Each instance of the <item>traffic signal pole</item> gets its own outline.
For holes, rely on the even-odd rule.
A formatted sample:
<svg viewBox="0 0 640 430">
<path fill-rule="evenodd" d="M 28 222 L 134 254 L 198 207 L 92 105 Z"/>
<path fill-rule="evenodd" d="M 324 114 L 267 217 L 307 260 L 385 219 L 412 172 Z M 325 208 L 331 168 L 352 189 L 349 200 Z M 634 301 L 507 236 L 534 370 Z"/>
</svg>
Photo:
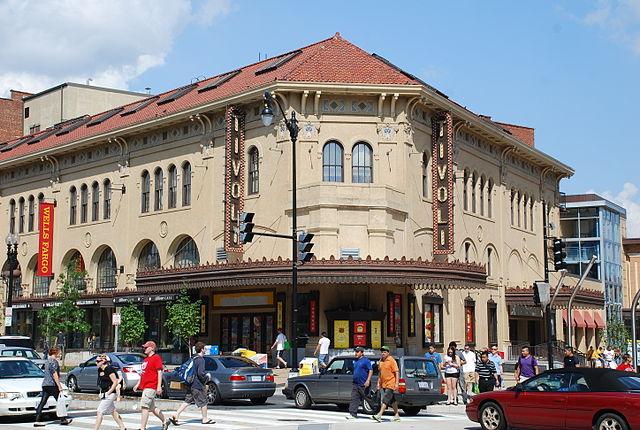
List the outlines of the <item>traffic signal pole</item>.
<svg viewBox="0 0 640 430">
<path fill-rule="evenodd" d="M 555 331 L 552 326 L 553 322 L 552 320 L 551 303 L 550 303 L 545 306 L 545 315 L 547 330 L 547 344 L 548 366 L 549 370 L 554 368 L 553 357 L 553 343 L 555 340 Z M 549 281 L 548 247 L 548 230 L 547 207 L 546 202 L 543 200 L 543 246 L 544 274 L 544 280 L 547 284 Z M 560 286 L 556 287 L 560 289 Z"/>
</svg>

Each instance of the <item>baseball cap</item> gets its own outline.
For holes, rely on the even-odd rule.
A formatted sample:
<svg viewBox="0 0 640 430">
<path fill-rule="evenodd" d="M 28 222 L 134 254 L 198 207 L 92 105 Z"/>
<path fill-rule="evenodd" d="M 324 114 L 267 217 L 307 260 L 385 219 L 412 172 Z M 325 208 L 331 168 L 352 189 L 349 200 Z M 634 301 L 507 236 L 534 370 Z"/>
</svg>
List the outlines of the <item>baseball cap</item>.
<svg viewBox="0 0 640 430">
<path fill-rule="evenodd" d="M 383 351 L 390 352 L 390 351 L 389 347 L 385 346 L 381 346 L 380 351 Z"/>
<path fill-rule="evenodd" d="M 365 351 L 363 347 L 358 346 L 359 347 L 357 347 L 353 350 L 356 352 L 363 352 Z"/>
<path fill-rule="evenodd" d="M 151 348 L 154 350 L 156 350 L 156 343 L 153 341 L 147 341 L 141 346 L 144 348 L 150 347 Z"/>
<path fill-rule="evenodd" d="M 105 354 L 100 354 L 98 357 L 98 359 L 103 359 L 108 362 L 112 361 L 110 360 L 112 359 L 108 356 L 110 355 Z"/>
</svg>

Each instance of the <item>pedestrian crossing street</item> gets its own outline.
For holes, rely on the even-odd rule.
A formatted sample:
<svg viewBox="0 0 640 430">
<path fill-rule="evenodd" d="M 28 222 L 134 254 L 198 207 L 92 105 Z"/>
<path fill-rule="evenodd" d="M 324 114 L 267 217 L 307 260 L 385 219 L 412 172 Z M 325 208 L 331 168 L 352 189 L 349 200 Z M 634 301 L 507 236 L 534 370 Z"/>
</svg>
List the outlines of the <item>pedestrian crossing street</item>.
<svg viewBox="0 0 640 430">
<path fill-rule="evenodd" d="M 373 423 L 369 415 L 360 415 L 359 420 L 349 421 L 345 419 L 347 412 L 314 409 L 306 410 L 300 410 L 289 407 L 276 408 L 254 409 L 245 408 L 229 409 L 209 409 L 209 417 L 217 422 L 212 425 L 202 425 L 200 411 L 188 409 L 180 417 L 180 427 L 170 425 L 169 429 L 185 430 L 209 428 L 214 429 L 256 429 L 266 427 L 292 427 L 313 424 L 344 424 L 348 423 L 355 427 L 360 423 Z M 48 423 L 45 430 L 54 430 L 93 429 L 95 422 L 95 413 L 87 411 L 70 413 L 73 421 L 69 426 L 62 426 L 57 422 Z M 432 414 L 422 411 L 420 415 L 412 417 L 401 417 L 401 423 L 426 424 L 434 422 L 467 420 L 466 416 L 454 414 Z M 140 412 L 126 412 L 121 414 L 127 429 L 140 429 Z M 148 430 L 161 430 L 162 426 L 156 416 L 151 415 L 149 419 Z M 114 429 L 118 428 L 112 417 L 108 416 L 103 419 L 102 429 Z M 8 423 L 11 428 L 33 428 L 33 422 Z M 171 411 L 163 411 L 166 417 L 170 416 Z M 386 420 L 391 422 L 392 415 L 386 415 Z M 0 428 L 6 427 L 0 423 Z"/>
</svg>

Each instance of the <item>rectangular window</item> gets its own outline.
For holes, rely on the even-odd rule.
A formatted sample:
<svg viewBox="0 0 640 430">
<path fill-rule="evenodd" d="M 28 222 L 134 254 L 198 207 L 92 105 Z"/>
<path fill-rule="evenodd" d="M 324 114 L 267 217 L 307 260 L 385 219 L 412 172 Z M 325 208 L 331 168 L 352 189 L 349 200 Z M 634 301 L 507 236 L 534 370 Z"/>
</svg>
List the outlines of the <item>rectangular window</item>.
<svg viewBox="0 0 640 430">
<path fill-rule="evenodd" d="M 437 345 L 442 345 L 444 337 L 443 332 L 443 299 L 436 297 L 423 296 L 423 346 L 426 348 L 429 344 L 433 343 Z"/>
<path fill-rule="evenodd" d="M 28 220 L 28 229 L 29 233 L 34 231 L 35 219 L 35 202 L 33 198 L 30 198 L 29 202 L 28 211 L 29 209 Z"/>
<path fill-rule="evenodd" d="M 88 218 L 88 196 L 86 191 L 81 192 L 81 223 L 86 223 Z"/>
<path fill-rule="evenodd" d="M 111 196 L 112 194 L 111 187 L 110 183 L 106 183 L 108 184 L 105 184 L 104 192 L 103 211 L 103 218 L 106 220 L 110 219 L 111 211 Z"/>
<path fill-rule="evenodd" d="M 408 320 L 408 331 L 407 333 L 408 337 L 416 337 L 415 309 L 416 311 L 416 298 L 414 294 L 409 294 L 407 298 L 408 314 L 407 312 Z"/>
<path fill-rule="evenodd" d="M 387 295 L 387 336 L 396 338 L 396 342 L 401 341 L 402 339 L 402 295 L 390 292 Z"/>
<path fill-rule="evenodd" d="M 25 119 L 29 118 L 30 114 L 30 109 L 29 107 L 25 107 L 24 110 L 24 117 Z"/>
<path fill-rule="evenodd" d="M 496 303 L 491 300 L 487 303 L 487 315 L 488 335 L 489 345 L 498 345 L 497 314 L 497 307 Z"/>
<path fill-rule="evenodd" d="M 69 223 L 70 225 L 74 225 L 76 224 L 77 212 L 77 205 L 76 201 L 75 196 L 71 199 L 70 204 L 70 218 Z"/>
<path fill-rule="evenodd" d="M 465 301 L 465 344 L 475 345 L 476 330 L 475 329 L 475 302 L 471 301 Z"/>
</svg>

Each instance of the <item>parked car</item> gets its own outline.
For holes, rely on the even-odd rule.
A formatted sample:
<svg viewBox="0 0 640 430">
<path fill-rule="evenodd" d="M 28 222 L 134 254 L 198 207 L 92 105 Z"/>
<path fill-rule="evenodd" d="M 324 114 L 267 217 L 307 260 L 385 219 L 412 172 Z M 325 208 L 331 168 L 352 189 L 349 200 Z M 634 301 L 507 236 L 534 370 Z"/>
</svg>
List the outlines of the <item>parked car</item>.
<svg viewBox="0 0 640 430">
<path fill-rule="evenodd" d="M 31 348 L 21 347 L 4 347 L 0 346 L 0 356 L 5 357 L 23 357 L 28 359 L 32 361 L 39 367 L 43 369 L 46 362 L 46 358 L 42 358 L 35 350 Z"/>
<path fill-rule="evenodd" d="M 0 336 L 0 347 L 20 347 L 33 348 L 34 344 L 33 340 L 29 337 L 25 336 L 16 336 L 6 335 L 4 336 Z"/>
<path fill-rule="evenodd" d="M 289 378 L 282 393 L 289 399 L 293 399 L 297 408 L 308 408 L 313 404 L 335 404 L 342 410 L 348 409 L 352 387 L 354 356 L 339 356 L 332 359 L 328 366 L 318 374 L 307 375 Z M 396 358 L 400 371 L 400 389 L 397 397 L 399 405 L 406 415 L 416 415 L 427 406 L 446 399 L 442 389 L 442 379 L 439 368 L 434 361 L 425 357 L 413 356 Z M 379 408 L 379 396 L 375 395 L 377 385 L 379 357 L 367 357 L 372 361 L 374 372 L 371 384 L 371 395 L 367 397 L 363 403 L 365 413 L 375 413 Z"/>
<path fill-rule="evenodd" d="M 597 368 L 573 368 L 550 370 L 506 390 L 482 393 L 473 397 L 466 407 L 466 412 L 469 419 L 480 424 L 484 430 L 504 430 L 508 428 L 533 429 L 564 429 L 627 430 L 640 428 L 640 377 L 637 373 Z"/>
<path fill-rule="evenodd" d="M 263 404 L 275 393 L 276 385 L 274 381 L 274 376 L 271 370 L 259 367 L 256 363 L 246 358 L 235 356 L 205 356 L 205 371 L 210 377 L 210 381 L 207 385 L 209 404 L 215 405 L 225 400 L 238 399 L 248 399 L 254 404 Z M 181 381 L 180 375 L 192 359 L 189 359 L 175 370 L 163 373 L 163 393 L 166 397 L 184 399 L 186 392 L 186 387 Z"/>
<path fill-rule="evenodd" d="M 145 355 L 139 353 L 123 352 L 112 352 L 106 354 L 110 357 L 112 365 L 120 371 L 123 378 L 123 386 L 124 390 L 132 390 L 140 379 L 140 374 L 142 365 Z M 97 381 L 98 377 L 98 371 L 96 361 L 97 355 L 95 355 L 88 360 L 73 369 L 68 373 L 66 382 L 69 389 L 74 392 L 89 391 L 98 391 Z"/>
<path fill-rule="evenodd" d="M 34 414 L 41 399 L 41 387 L 45 373 L 30 360 L 22 357 L 0 357 L 0 416 L 9 416 L 30 414 Z M 56 405 L 56 401 L 52 396 L 42 410 L 46 413 L 55 412 Z M 68 408 L 70 401 L 70 397 L 67 406 Z"/>
</svg>

